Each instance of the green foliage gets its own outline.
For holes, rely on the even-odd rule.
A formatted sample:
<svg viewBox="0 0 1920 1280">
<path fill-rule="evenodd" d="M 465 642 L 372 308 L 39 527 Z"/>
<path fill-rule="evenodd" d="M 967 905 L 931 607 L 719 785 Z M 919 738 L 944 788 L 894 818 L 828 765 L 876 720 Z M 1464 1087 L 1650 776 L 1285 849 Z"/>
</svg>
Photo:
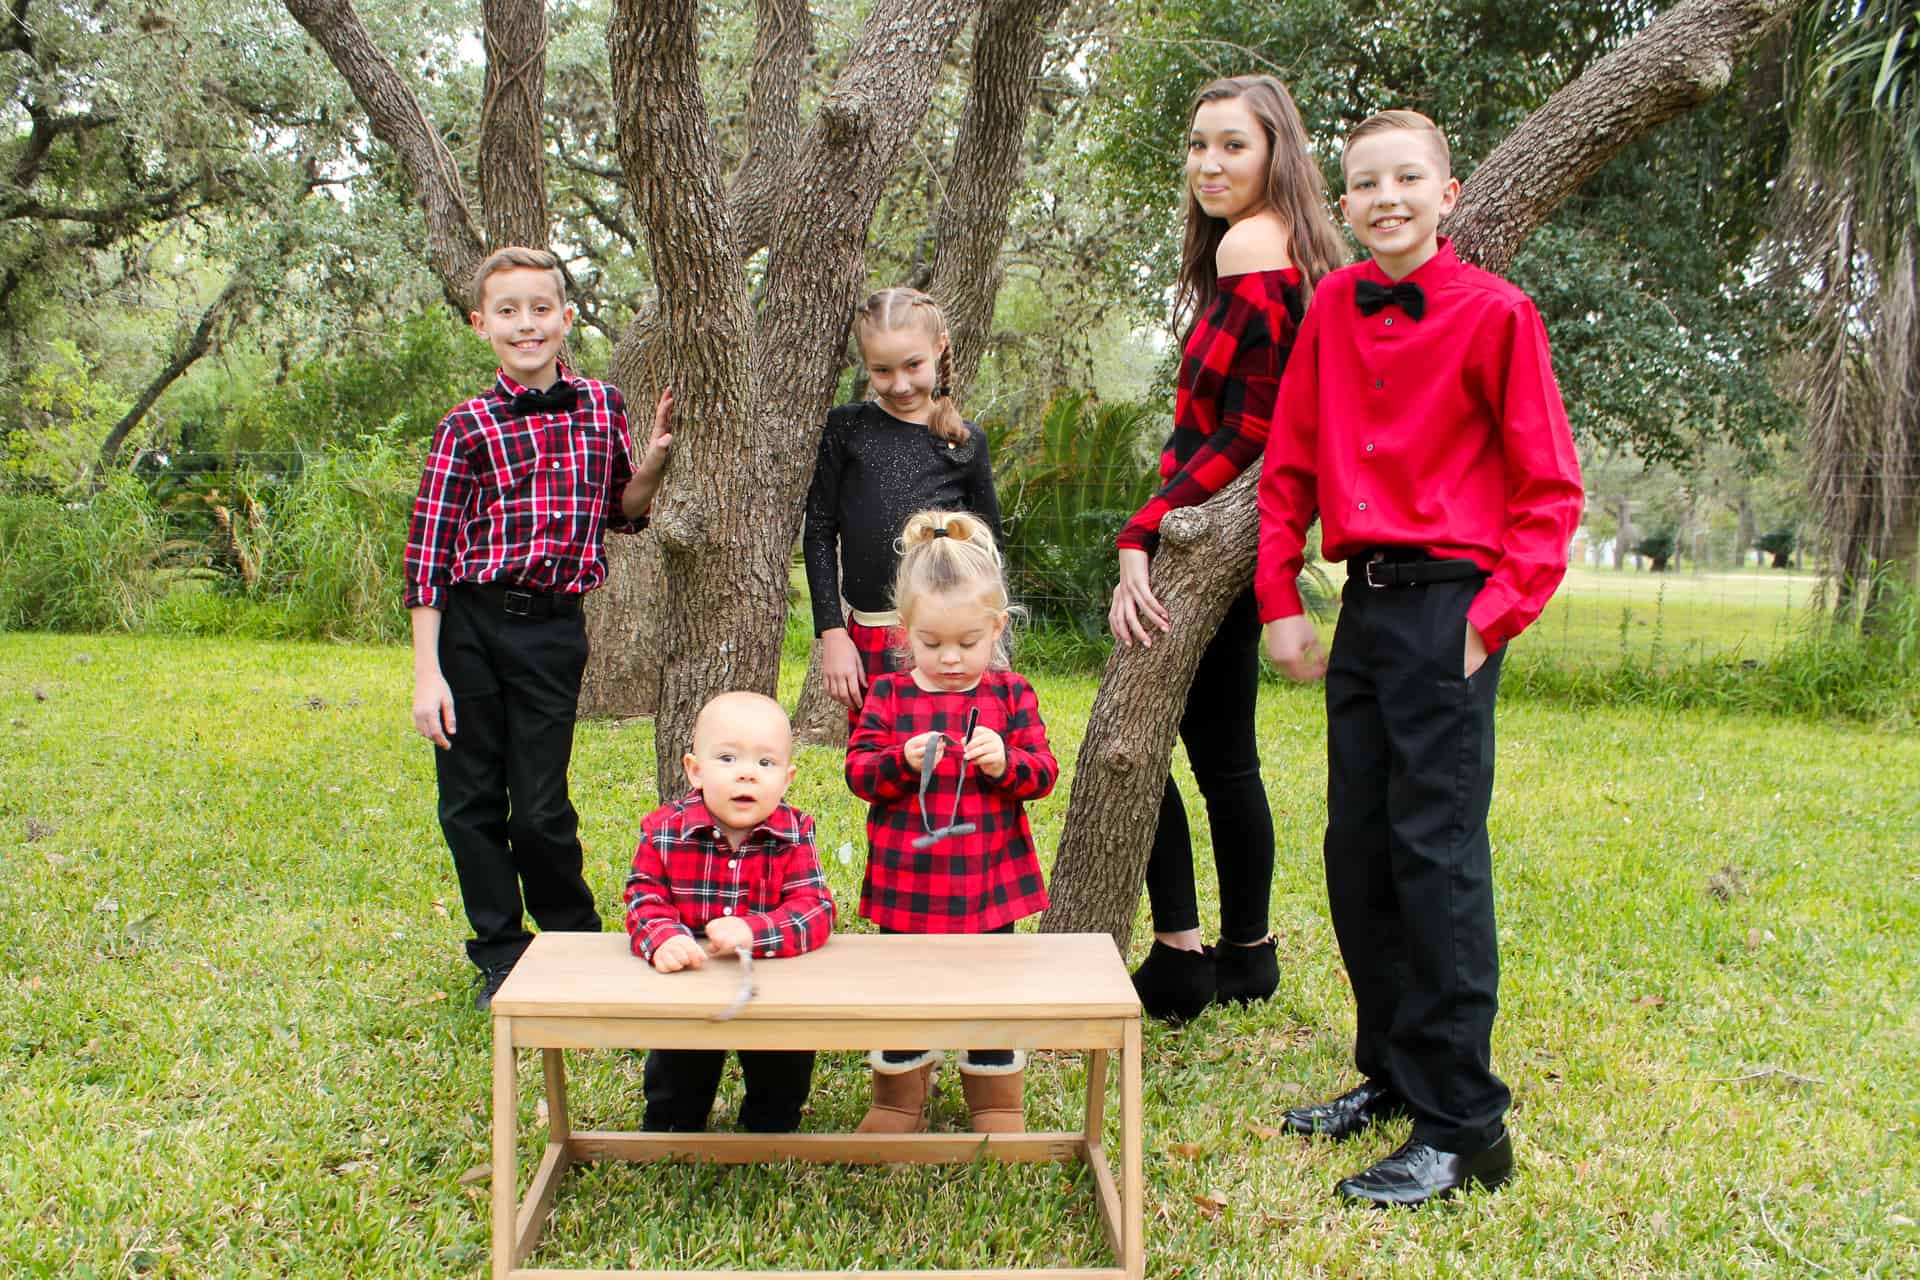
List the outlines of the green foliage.
<svg viewBox="0 0 1920 1280">
<path fill-rule="evenodd" d="M 1161 424 L 1155 407 L 1141 403 L 1096 404 L 1080 393 L 1066 393 L 1052 400 L 1035 427 L 1024 429 L 1003 423 L 988 425 L 992 454 L 998 462 L 996 484 L 1004 516 L 1007 572 L 1012 595 L 1037 620 L 1093 640 L 1103 633 L 1116 570 L 1112 537 L 1155 490 L 1155 472 L 1142 451 L 1149 433 Z"/>
<path fill-rule="evenodd" d="M 49 343 L 38 360 L 30 366 L 14 390 L 10 427 L 0 428 L 0 482 L 10 487 L 40 491 L 67 492 L 92 472 L 103 440 L 132 404 L 111 383 L 97 376 L 97 361 L 69 340 L 57 339 Z"/>
<path fill-rule="evenodd" d="M 44 492 L 0 492 L 0 630 L 30 629 L 68 631 L 133 630 L 147 622 L 157 601 L 166 594 L 182 563 L 190 563 L 194 546 L 170 541 L 166 519 L 143 486 L 131 476 L 118 472 L 85 501 L 65 501 Z"/>
<path fill-rule="evenodd" d="M 1772 557 L 1771 567 L 1777 569 L 1789 568 L 1790 558 L 1798 545 L 1798 534 L 1794 527 L 1788 526 L 1771 530 L 1756 540 L 1754 548 Z"/>
<path fill-rule="evenodd" d="M 1652 560 L 1652 572 L 1664 572 L 1676 549 L 1676 538 L 1671 529 L 1653 532 L 1636 543 L 1632 549 L 1635 554 L 1647 557 Z"/>
</svg>

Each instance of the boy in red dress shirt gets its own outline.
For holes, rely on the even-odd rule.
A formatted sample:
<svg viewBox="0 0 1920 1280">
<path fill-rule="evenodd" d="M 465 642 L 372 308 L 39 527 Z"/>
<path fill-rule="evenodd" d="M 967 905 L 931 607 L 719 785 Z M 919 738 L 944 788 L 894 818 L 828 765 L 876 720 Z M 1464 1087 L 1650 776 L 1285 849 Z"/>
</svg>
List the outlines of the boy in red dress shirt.
<svg viewBox="0 0 1920 1280">
<path fill-rule="evenodd" d="M 633 951 L 664 974 L 703 966 L 707 956 L 742 951 L 764 958 L 795 956 L 825 944 L 834 922 L 836 908 L 818 862 L 812 819 L 783 803 L 794 774 L 790 723 L 778 704 L 760 693 L 723 693 L 706 703 L 696 721 L 693 748 L 682 760 L 691 790 L 681 800 L 663 805 L 646 818 L 625 891 L 626 923 Z M 703 1132 L 717 1091 L 726 1050 L 652 1050 L 645 1063 L 645 1131 Z M 749 1132 L 790 1132 L 796 1129 L 811 1085 L 813 1051 L 739 1050 L 746 1091 L 738 1119 Z"/>
<path fill-rule="evenodd" d="M 476 1006 L 484 1011 L 529 942 L 522 907 L 542 929 L 597 931 L 601 924 L 582 872 L 583 857 L 566 782 L 579 689 L 588 651 L 580 598 L 604 580 L 603 528 L 637 531 L 657 489 L 670 443 L 671 392 L 660 395 L 652 441 L 634 468 L 624 403 L 616 387 L 573 374 L 558 362 L 573 316 L 557 260 L 542 250 L 508 246 L 488 256 L 475 273 L 473 325 L 501 362 L 493 387 L 452 410 L 436 429 L 411 520 L 405 559 L 405 602 L 411 613 L 415 680 L 411 714 L 415 729 L 435 744 L 438 816 L 454 861 L 473 936 L 466 949 L 481 978 Z"/>
<path fill-rule="evenodd" d="M 1518 288 L 1460 261 L 1436 228 L 1459 196 L 1444 135 L 1424 115 L 1392 110 L 1366 119 L 1347 141 L 1342 212 L 1372 259 L 1324 277 L 1295 344 L 1262 467 L 1256 588 L 1270 656 L 1296 680 L 1326 679 L 1329 769 L 1325 860 L 1331 915 L 1358 1009 L 1355 1060 L 1364 1082 L 1335 1100 L 1286 1112 L 1288 1129 L 1343 1139 L 1388 1116 L 1412 1115 L 1411 1140 L 1337 1188 L 1344 1198 L 1378 1204 L 1418 1204 L 1470 1185 L 1499 1186 L 1514 1162 L 1503 1119 L 1511 1094 L 1489 1065 L 1498 971 L 1487 816 L 1493 783 L 1495 694 L 1504 645 L 1537 617 L 1562 578 L 1583 499 L 1578 464 L 1537 309 Z M 1305 531 L 1317 509 L 1327 558 L 1347 560 L 1348 577 L 1332 653 L 1323 657 L 1295 586 Z"/>
</svg>

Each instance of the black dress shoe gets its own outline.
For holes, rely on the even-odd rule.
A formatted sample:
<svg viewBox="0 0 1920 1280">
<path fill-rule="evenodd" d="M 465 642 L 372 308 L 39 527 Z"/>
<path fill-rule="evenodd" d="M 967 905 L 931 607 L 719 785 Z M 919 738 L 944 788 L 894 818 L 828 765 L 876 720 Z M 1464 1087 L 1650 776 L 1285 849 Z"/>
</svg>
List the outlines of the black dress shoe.
<svg viewBox="0 0 1920 1280">
<path fill-rule="evenodd" d="M 484 968 L 480 971 L 479 978 L 480 991 L 476 994 L 474 1005 L 477 1011 L 488 1012 L 494 998 L 514 968 L 514 962 L 509 962 Z"/>
<path fill-rule="evenodd" d="M 1449 1153 L 1413 1139 L 1366 1170 L 1337 1183 L 1336 1192 L 1346 1200 L 1380 1206 L 1417 1206 L 1433 1199 L 1444 1198 L 1469 1185 L 1493 1190 L 1507 1181 L 1513 1173 L 1513 1156 L 1510 1138 L 1504 1131 L 1486 1148 L 1470 1153 Z"/>
<path fill-rule="evenodd" d="M 1285 1111 L 1282 1125 L 1291 1132 L 1309 1136 L 1317 1135 L 1343 1140 L 1382 1120 L 1404 1117 L 1410 1113 L 1406 1102 L 1397 1090 L 1386 1084 L 1370 1080 L 1329 1101 Z"/>
<path fill-rule="evenodd" d="M 1146 1015 L 1163 1021 L 1183 1022 L 1198 1016 L 1214 1001 L 1216 987 L 1214 961 L 1210 951 L 1189 951 L 1154 941 L 1144 962 L 1130 976 Z"/>
<path fill-rule="evenodd" d="M 1213 948 L 1217 1001 L 1221 1003 L 1249 1003 L 1268 999 L 1276 992 L 1278 980 L 1276 940 L 1270 936 L 1260 942 L 1250 945 L 1240 945 L 1223 940 Z"/>
</svg>

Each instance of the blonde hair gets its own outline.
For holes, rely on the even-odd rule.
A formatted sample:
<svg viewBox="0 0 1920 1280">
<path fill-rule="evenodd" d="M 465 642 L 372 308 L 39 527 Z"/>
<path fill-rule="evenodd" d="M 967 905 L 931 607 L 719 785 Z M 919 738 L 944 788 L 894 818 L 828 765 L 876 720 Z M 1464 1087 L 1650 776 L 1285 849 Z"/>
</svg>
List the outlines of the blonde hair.
<svg viewBox="0 0 1920 1280">
<path fill-rule="evenodd" d="M 893 600 L 903 628 L 912 627 L 911 618 L 919 602 L 931 594 L 971 594 L 987 611 L 1009 619 L 1023 611 L 1010 603 L 1000 551 L 986 522 L 971 513 L 929 510 L 911 515 L 895 545 L 901 557 L 893 588 Z M 1007 634 L 1003 631 L 995 665 L 1004 665 L 1008 655 Z"/>
<path fill-rule="evenodd" d="M 856 339 L 864 348 L 867 332 L 889 332 L 911 326 L 918 327 L 944 345 L 938 354 L 932 416 L 927 424 L 932 436 L 955 445 L 968 440 L 968 431 L 952 395 L 953 359 L 949 327 L 940 307 L 930 295 L 915 289 L 899 287 L 879 290 L 869 295 L 856 310 L 855 323 Z"/>
<path fill-rule="evenodd" d="M 1363 120 L 1349 135 L 1344 145 L 1342 155 L 1343 169 L 1354 144 L 1367 137 L 1386 132 L 1401 130 L 1424 135 L 1435 149 L 1442 171 L 1442 179 L 1451 176 L 1451 162 L 1450 147 L 1445 134 L 1433 120 L 1421 113 L 1403 109 L 1394 109 L 1376 113 Z"/>
<path fill-rule="evenodd" d="M 474 311 L 485 310 L 485 285 L 492 275 L 505 271 L 524 268 L 550 272 L 557 291 L 559 301 L 564 305 L 567 300 L 567 288 L 565 276 L 555 255 L 544 250 L 523 246 L 507 246 L 496 250 L 485 258 L 476 269 L 471 282 L 472 304 Z"/>
</svg>

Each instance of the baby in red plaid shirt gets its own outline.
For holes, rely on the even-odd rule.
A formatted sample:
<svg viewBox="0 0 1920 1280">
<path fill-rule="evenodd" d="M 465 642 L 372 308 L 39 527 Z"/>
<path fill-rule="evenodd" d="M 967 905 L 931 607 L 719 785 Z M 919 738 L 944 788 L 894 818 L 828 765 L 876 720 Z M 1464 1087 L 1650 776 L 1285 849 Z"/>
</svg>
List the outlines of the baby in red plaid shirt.
<svg viewBox="0 0 1920 1280">
<path fill-rule="evenodd" d="M 1049 795 L 1058 776 L 1033 687 L 997 662 L 1010 608 L 998 551 L 988 525 L 971 514 L 927 510 L 907 520 L 893 595 L 910 650 L 911 670 L 874 677 L 849 744 L 845 771 L 853 793 L 869 801 L 869 853 L 859 912 L 887 933 L 1010 933 L 1016 920 L 1045 910 L 1049 898 L 1022 803 Z M 873 1052 L 873 1101 L 859 1132 L 923 1131 L 935 1057 L 929 1050 Z M 1023 1052 L 1008 1050 L 966 1050 L 960 1068 L 974 1132 L 1023 1132 Z"/>
<path fill-rule="evenodd" d="M 682 760 L 692 790 L 680 800 L 661 806 L 646 818 L 625 891 L 626 925 L 634 952 L 663 974 L 703 966 L 708 956 L 739 952 L 770 958 L 797 955 L 825 944 L 834 922 L 836 908 L 818 862 L 811 818 L 783 803 L 794 774 L 790 723 L 778 703 L 756 692 L 729 692 L 709 700 L 696 721 L 693 748 Z M 645 1066 L 643 1130 L 703 1132 L 715 1098 L 726 1050 L 651 1050 Z M 750 1132 L 789 1132 L 795 1130 L 811 1084 L 813 1051 L 738 1051 L 746 1089 L 739 1120 Z"/>
</svg>

